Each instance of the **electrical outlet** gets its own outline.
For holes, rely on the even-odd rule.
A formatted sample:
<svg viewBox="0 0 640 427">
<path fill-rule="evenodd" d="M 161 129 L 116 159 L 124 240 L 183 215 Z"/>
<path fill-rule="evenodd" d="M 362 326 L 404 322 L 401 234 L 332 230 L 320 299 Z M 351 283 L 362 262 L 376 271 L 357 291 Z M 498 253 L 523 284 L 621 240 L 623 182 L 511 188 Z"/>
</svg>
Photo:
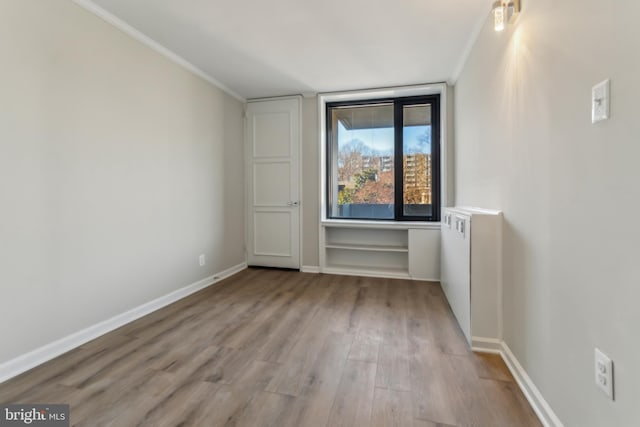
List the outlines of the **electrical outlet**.
<svg viewBox="0 0 640 427">
<path fill-rule="evenodd" d="M 612 400 L 614 400 L 613 377 L 613 364 L 612 360 L 597 348 L 595 350 L 595 384 Z"/>
<path fill-rule="evenodd" d="M 199 257 L 199 264 L 200 266 L 204 266 L 206 264 L 205 255 L 203 254 L 202 253 Z"/>
</svg>

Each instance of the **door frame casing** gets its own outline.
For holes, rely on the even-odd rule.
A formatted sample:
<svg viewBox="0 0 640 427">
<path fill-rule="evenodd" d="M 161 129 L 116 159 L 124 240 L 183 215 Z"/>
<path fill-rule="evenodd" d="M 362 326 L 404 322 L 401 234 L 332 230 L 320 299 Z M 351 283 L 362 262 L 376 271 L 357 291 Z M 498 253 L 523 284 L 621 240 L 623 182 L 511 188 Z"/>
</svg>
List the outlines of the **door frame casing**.
<svg viewBox="0 0 640 427">
<path fill-rule="evenodd" d="M 249 230 L 251 218 L 251 206 L 252 206 L 250 189 L 251 171 L 251 159 L 252 152 L 249 137 L 251 133 L 248 127 L 251 124 L 248 122 L 247 109 L 248 104 L 260 102 L 292 100 L 297 100 L 298 104 L 298 180 L 299 183 L 298 194 L 299 201 L 298 210 L 299 219 L 298 222 L 298 270 L 302 269 L 303 261 L 303 212 L 304 208 L 303 197 L 303 176 L 302 157 L 303 143 L 302 139 L 303 131 L 302 104 L 302 95 L 292 95 L 290 96 L 274 97 L 250 99 L 243 105 L 244 139 L 244 165 L 245 169 L 244 178 L 244 214 L 245 218 L 244 225 L 244 246 L 245 262 L 248 263 L 249 257 L 248 251 L 251 246 L 251 242 L 249 242 Z"/>
</svg>

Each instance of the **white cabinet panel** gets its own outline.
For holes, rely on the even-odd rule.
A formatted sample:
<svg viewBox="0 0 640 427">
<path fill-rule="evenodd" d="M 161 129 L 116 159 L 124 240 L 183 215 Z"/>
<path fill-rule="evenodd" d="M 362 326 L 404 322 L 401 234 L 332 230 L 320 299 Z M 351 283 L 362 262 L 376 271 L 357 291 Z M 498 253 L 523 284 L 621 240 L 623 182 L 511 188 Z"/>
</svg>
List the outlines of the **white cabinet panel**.
<svg viewBox="0 0 640 427">
<path fill-rule="evenodd" d="M 470 344 L 475 340 L 502 339 L 501 294 L 502 290 L 501 275 L 501 242 L 502 212 L 475 208 L 444 208 L 442 216 L 441 275 L 442 287 L 459 324 Z"/>
<path fill-rule="evenodd" d="M 416 229 L 409 229 L 408 232 L 409 245 L 408 243 L 409 261 L 409 274 L 412 279 L 437 281 L 440 280 L 440 230 Z"/>
<path fill-rule="evenodd" d="M 471 300 L 470 277 L 470 240 L 466 232 L 468 228 L 469 217 L 457 215 L 452 217 L 452 227 L 442 227 L 442 254 L 441 285 L 451 308 L 467 340 L 471 343 Z"/>
</svg>

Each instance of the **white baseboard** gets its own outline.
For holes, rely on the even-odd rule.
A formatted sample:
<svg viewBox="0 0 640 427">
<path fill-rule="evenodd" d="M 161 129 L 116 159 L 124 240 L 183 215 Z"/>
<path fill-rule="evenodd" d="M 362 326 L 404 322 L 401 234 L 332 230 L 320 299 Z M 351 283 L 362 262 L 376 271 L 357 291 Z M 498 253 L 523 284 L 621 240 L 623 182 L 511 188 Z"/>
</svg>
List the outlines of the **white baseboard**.
<svg viewBox="0 0 640 427">
<path fill-rule="evenodd" d="M 247 268 L 247 263 L 242 263 L 203 279 L 108 319 L 43 346 L 8 361 L 0 364 L 0 383 L 5 381 L 54 358 L 137 319 L 164 307 L 198 291 L 214 284 Z"/>
<path fill-rule="evenodd" d="M 412 276 L 411 275 L 410 279 L 416 281 L 421 281 L 436 282 L 440 283 L 440 279 L 430 278 L 424 278 Z"/>
<path fill-rule="evenodd" d="M 400 271 L 393 271 L 373 270 L 361 269 L 357 267 L 351 268 L 343 267 L 326 267 L 322 269 L 316 266 L 302 266 L 301 271 L 311 273 L 319 273 L 341 275 L 383 278 L 400 279 L 406 279 L 418 281 L 440 282 L 440 279 L 415 277 L 407 273 Z"/>
<path fill-rule="evenodd" d="M 480 337 L 473 336 L 471 346 L 473 351 L 476 352 L 484 353 L 501 354 L 503 341 L 499 339 L 494 338 L 490 338 Z"/>
<path fill-rule="evenodd" d="M 507 366 L 516 380 L 520 388 L 534 410 L 540 420 L 545 427 L 563 427 L 562 423 L 524 369 L 506 343 L 502 342 L 502 348 L 501 355 Z"/>
<path fill-rule="evenodd" d="M 374 277 L 380 278 L 403 279 L 411 279 L 408 273 L 396 272 L 377 271 L 363 270 L 349 268 L 345 268 L 329 267 L 330 268 L 325 268 L 320 272 L 327 274 L 344 275 L 351 276 Z"/>
<path fill-rule="evenodd" d="M 300 269 L 301 272 L 306 273 L 312 273 L 316 274 L 320 273 L 320 269 L 319 266 L 305 266 L 303 265 Z"/>
<path fill-rule="evenodd" d="M 546 401 L 525 370 L 505 342 L 499 339 L 476 337 L 472 337 L 472 350 L 479 352 L 500 354 L 524 395 L 541 422 L 546 427 L 564 427 L 563 424 Z"/>
</svg>

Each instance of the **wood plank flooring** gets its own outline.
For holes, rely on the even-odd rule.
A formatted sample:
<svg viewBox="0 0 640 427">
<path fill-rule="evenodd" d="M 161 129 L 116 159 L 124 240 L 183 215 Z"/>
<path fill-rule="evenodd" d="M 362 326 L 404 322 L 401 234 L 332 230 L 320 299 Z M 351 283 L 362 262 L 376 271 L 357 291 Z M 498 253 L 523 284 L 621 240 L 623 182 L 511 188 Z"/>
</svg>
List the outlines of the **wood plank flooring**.
<svg viewBox="0 0 640 427">
<path fill-rule="evenodd" d="M 493 427 L 537 426 L 541 425 L 499 356 L 471 353 L 437 283 L 301 273 L 289 271 L 251 268 L 200 292 L 116 330 L 0 385 L 0 403 L 69 403 L 72 425 L 85 426 L 314 426 L 484 426 Z"/>
</svg>

